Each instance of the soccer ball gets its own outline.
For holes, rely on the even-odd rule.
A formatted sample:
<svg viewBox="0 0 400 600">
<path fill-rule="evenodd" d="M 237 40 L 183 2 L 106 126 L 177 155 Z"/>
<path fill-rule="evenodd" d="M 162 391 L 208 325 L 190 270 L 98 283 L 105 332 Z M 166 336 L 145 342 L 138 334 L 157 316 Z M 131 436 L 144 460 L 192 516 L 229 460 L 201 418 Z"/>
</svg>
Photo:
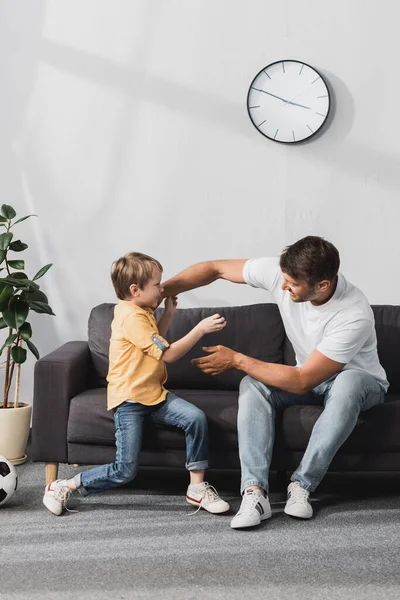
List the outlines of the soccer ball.
<svg viewBox="0 0 400 600">
<path fill-rule="evenodd" d="M 6 504 L 10 499 L 14 493 L 17 488 L 18 479 L 15 467 L 5 457 L 0 455 L 0 506 Z"/>
</svg>

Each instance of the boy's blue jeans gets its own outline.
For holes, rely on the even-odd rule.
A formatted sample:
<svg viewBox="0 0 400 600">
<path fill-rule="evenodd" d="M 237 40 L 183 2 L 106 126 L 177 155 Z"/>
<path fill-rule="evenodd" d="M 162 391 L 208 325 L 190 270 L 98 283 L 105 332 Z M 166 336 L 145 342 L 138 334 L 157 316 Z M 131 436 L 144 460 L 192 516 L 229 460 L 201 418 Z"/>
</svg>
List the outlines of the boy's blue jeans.
<svg viewBox="0 0 400 600">
<path fill-rule="evenodd" d="M 242 471 L 241 492 L 248 486 L 256 485 L 268 492 L 268 479 L 274 441 L 276 409 L 284 409 L 290 406 L 299 404 L 324 406 L 324 410 L 315 424 L 307 447 L 299 466 L 290 479 L 299 482 L 303 488 L 311 492 L 315 490 L 325 474 L 336 453 L 354 429 L 360 412 L 384 402 L 385 392 L 373 377 L 366 372 L 348 369 L 343 371 L 321 384 L 305 395 L 298 395 L 283 391 L 273 387 L 269 387 L 249 376 L 244 377 L 240 385 L 238 421 L 238 429 L 239 451 Z"/>
<path fill-rule="evenodd" d="M 118 407 L 114 415 L 116 430 L 116 459 L 114 463 L 104 465 L 79 473 L 74 479 L 80 493 L 85 496 L 93 492 L 97 492 L 116 487 L 133 480 L 137 472 L 145 419 L 149 419 L 158 424 L 174 426 L 184 429 L 186 440 L 186 469 L 191 470 L 203 470 L 208 468 L 208 426 L 205 414 L 194 405 L 168 392 L 166 400 L 154 406 L 146 406 L 142 404 L 125 402 Z"/>
</svg>

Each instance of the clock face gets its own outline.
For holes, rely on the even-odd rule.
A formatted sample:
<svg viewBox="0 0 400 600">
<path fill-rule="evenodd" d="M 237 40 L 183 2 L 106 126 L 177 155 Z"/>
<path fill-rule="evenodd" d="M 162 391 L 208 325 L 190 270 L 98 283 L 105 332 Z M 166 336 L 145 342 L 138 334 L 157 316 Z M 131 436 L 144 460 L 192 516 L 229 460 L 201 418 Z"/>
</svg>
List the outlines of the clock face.
<svg viewBox="0 0 400 600">
<path fill-rule="evenodd" d="M 283 60 L 269 65 L 258 73 L 251 84 L 248 94 L 247 103 L 248 112 L 251 120 L 260 133 L 274 141 L 286 143 L 296 143 L 311 137 L 322 127 L 328 116 L 330 105 L 330 95 L 325 81 L 317 71 L 308 65 L 295 60 Z"/>
</svg>

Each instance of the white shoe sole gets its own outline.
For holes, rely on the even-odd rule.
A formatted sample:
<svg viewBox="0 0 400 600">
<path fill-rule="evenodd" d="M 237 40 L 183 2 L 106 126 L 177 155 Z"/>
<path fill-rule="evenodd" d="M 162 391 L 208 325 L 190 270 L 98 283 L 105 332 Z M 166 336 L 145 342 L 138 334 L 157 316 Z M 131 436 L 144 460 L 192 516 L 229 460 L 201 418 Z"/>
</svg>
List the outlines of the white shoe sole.
<svg viewBox="0 0 400 600">
<path fill-rule="evenodd" d="M 313 512 L 309 513 L 302 512 L 294 507 L 287 507 L 285 506 L 284 510 L 285 514 L 289 515 L 289 516 L 301 519 L 309 519 L 313 516 Z"/>
<path fill-rule="evenodd" d="M 60 509 L 59 503 L 54 500 L 54 499 L 50 497 L 50 498 L 45 495 L 43 498 L 43 503 L 48 510 L 53 514 L 57 516 L 60 516 L 62 512 L 62 508 Z"/>
<path fill-rule="evenodd" d="M 244 521 L 240 521 L 240 519 L 237 519 L 235 523 L 235 519 L 236 518 L 232 519 L 230 526 L 235 529 L 241 529 L 254 527 L 258 525 L 264 520 L 271 518 L 273 512 L 269 512 L 257 517 L 252 521 L 250 520 Z"/>
<path fill-rule="evenodd" d="M 186 500 L 189 504 L 198 508 L 199 507 L 213 514 L 222 514 L 229 511 L 230 510 L 230 506 L 231 505 L 227 504 L 227 507 L 223 507 L 218 509 L 217 510 L 215 506 L 212 510 L 210 506 L 210 508 L 207 508 L 203 505 L 199 505 L 201 504 L 189 499 L 190 498 L 186 497 Z"/>
</svg>

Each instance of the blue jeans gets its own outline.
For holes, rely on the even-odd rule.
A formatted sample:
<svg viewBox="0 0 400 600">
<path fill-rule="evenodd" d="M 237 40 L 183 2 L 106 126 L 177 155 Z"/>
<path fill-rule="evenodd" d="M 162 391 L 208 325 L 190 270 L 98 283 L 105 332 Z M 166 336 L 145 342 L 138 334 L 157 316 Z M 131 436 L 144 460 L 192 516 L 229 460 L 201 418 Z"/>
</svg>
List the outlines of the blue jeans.
<svg viewBox="0 0 400 600">
<path fill-rule="evenodd" d="M 305 395 L 296 395 L 273 387 L 269 387 L 249 376 L 244 377 L 240 384 L 238 422 L 238 430 L 239 452 L 242 472 L 241 491 L 251 485 L 256 485 L 268 492 L 268 479 L 274 441 L 276 409 L 281 410 L 293 405 L 310 405 L 325 406 L 323 411 L 314 425 L 310 439 L 300 465 L 291 477 L 291 481 L 297 481 L 308 491 L 313 492 L 321 481 L 336 453 L 354 429 L 360 412 L 384 402 L 385 392 L 373 377 L 366 372 L 348 369 L 343 371 L 321 384 Z"/>
<path fill-rule="evenodd" d="M 205 414 L 194 405 L 168 392 L 166 400 L 157 405 L 149 406 L 138 403 L 125 402 L 118 407 L 114 415 L 116 430 L 116 459 L 114 463 L 100 466 L 80 473 L 74 479 L 80 493 L 85 496 L 93 492 L 98 492 L 119 486 L 133 480 L 137 472 L 140 452 L 142 443 L 144 420 L 149 419 L 157 424 L 175 426 L 184 430 L 186 439 L 186 469 L 191 470 L 203 470 L 208 468 L 208 426 Z"/>
</svg>

